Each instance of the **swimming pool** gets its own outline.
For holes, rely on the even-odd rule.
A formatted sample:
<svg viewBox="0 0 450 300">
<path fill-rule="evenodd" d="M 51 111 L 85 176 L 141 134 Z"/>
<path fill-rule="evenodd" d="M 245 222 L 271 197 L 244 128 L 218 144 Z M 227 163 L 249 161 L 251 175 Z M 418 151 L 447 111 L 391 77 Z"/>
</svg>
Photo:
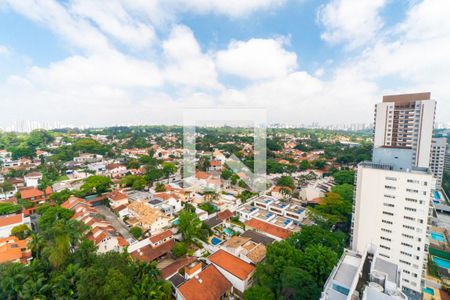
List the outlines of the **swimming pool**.
<svg viewBox="0 0 450 300">
<path fill-rule="evenodd" d="M 450 261 L 434 256 L 433 257 L 433 262 L 435 262 L 439 267 L 447 269 L 450 269 Z"/>
<path fill-rule="evenodd" d="M 435 232 L 431 232 L 431 238 L 438 241 L 443 243 L 445 242 L 445 238 L 443 234 L 441 233 Z"/>
<path fill-rule="evenodd" d="M 222 241 L 222 240 L 216 237 L 212 237 L 212 239 L 210 241 L 212 245 L 217 245 L 221 243 Z"/>
<path fill-rule="evenodd" d="M 434 197 L 436 200 L 440 200 L 441 199 L 440 196 L 439 192 L 435 191 L 434 193 Z"/>
<path fill-rule="evenodd" d="M 229 236 L 231 236 L 235 233 L 234 232 L 233 230 L 229 228 L 226 228 L 222 231 Z"/>
<path fill-rule="evenodd" d="M 434 290 L 431 288 L 427 287 L 423 289 L 423 292 L 431 295 L 434 296 Z"/>
</svg>

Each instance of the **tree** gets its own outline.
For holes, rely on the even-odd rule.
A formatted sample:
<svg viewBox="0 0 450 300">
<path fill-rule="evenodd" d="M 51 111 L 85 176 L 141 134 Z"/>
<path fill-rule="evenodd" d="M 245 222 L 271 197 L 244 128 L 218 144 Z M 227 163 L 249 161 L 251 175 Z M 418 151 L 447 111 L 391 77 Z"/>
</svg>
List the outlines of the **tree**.
<svg viewBox="0 0 450 300">
<path fill-rule="evenodd" d="M 146 181 L 144 177 L 135 175 L 129 175 L 124 177 L 123 177 L 120 182 L 121 184 L 122 185 L 133 188 L 133 189 L 138 190 L 143 190 L 146 185 Z"/>
<path fill-rule="evenodd" d="M 163 172 L 165 177 L 169 177 L 171 175 L 175 174 L 177 170 L 176 164 L 168 162 L 164 162 L 162 166 L 163 168 Z"/>
<path fill-rule="evenodd" d="M 166 190 L 165 185 L 162 183 L 158 183 L 160 182 L 156 183 L 155 190 L 157 192 L 165 192 Z"/>
<path fill-rule="evenodd" d="M 304 270 L 297 267 L 291 266 L 287 266 L 283 271 L 281 275 L 281 282 L 282 288 L 281 292 L 283 296 L 283 299 L 297 299 L 312 300 L 319 299 L 321 291 L 315 280 L 311 274 Z"/>
<path fill-rule="evenodd" d="M 142 236 L 142 232 L 143 233 L 141 228 L 139 227 L 132 227 L 129 231 L 132 236 L 136 239 L 138 240 Z"/>
<path fill-rule="evenodd" d="M 109 190 L 112 183 L 111 179 L 107 177 L 98 175 L 94 175 L 87 178 L 84 183 L 81 187 L 81 192 L 85 194 L 99 193 L 103 193 L 108 191 Z"/>
<path fill-rule="evenodd" d="M 221 177 L 225 180 L 226 180 L 230 179 L 233 174 L 233 170 L 232 172 L 230 169 L 226 169 L 221 172 Z"/>
<path fill-rule="evenodd" d="M 335 250 L 339 254 L 341 254 L 346 242 L 346 237 L 345 233 L 341 232 L 332 232 L 321 227 L 316 225 L 311 226 L 304 226 L 301 231 L 293 234 L 288 238 L 288 242 L 292 245 L 297 249 L 301 250 L 305 250 L 308 246 L 317 244 L 322 245 Z"/>
<path fill-rule="evenodd" d="M 0 215 L 5 215 L 15 213 L 20 211 L 22 206 L 14 204 L 10 203 L 0 203 Z"/>
<path fill-rule="evenodd" d="M 195 237 L 199 237 L 201 233 L 202 225 L 202 223 L 196 214 L 185 209 L 179 214 L 178 220 L 179 220 L 178 224 L 178 228 L 182 234 L 183 238 L 186 242 L 192 242 L 193 238 Z"/>
<path fill-rule="evenodd" d="M 188 250 L 186 243 L 181 242 L 177 242 L 172 249 L 172 253 L 177 257 L 185 256 Z"/>
<path fill-rule="evenodd" d="M 21 224 L 16 226 L 11 229 L 11 235 L 13 235 L 17 237 L 22 240 L 28 237 L 31 233 L 31 229 L 25 224 Z"/>
<path fill-rule="evenodd" d="M 333 186 L 331 190 L 332 192 L 340 195 L 344 200 L 349 202 L 353 202 L 353 192 L 354 188 L 353 185 L 346 183 L 343 184 L 334 186 Z"/>
<path fill-rule="evenodd" d="M 338 258 L 336 252 L 329 248 L 321 245 L 315 244 L 317 245 L 311 245 L 306 248 L 302 257 L 302 263 L 300 264 L 304 270 L 306 270 L 313 278 L 319 287 L 323 286 L 330 273 L 337 262 Z"/>
<path fill-rule="evenodd" d="M 339 222 L 346 223 L 350 223 L 351 216 L 352 212 L 352 203 L 344 200 L 340 195 L 329 191 L 323 199 L 323 204 L 317 206 L 313 208 L 309 208 L 308 213 L 313 220 L 314 220 L 316 224 L 320 224 L 325 227 L 329 228 Z"/>
<path fill-rule="evenodd" d="M 74 212 L 70 210 L 63 208 L 58 205 L 53 206 L 43 206 L 38 208 L 37 212 L 41 215 L 38 221 L 38 226 L 41 231 L 46 231 L 51 229 L 55 223 L 59 220 L 69 220 L 73 216 Z"/>
<path fill-rule="evenodd" d="M 0 192 L 4 194 L 5 200 L 7 197 L 7 193 L 14 190 L 14 186 L 8 181 L 6 179 L 4 182 L 0 183 Z"/>
<path fill-rule="evenodd" d="M 255 287 L 248 288 L 244 293 L 244 299 L 247 300 L 275 300 L 275 298 L 272 292 L 269 288 L 260 286 L 253 286 Z"/>
<path fill-rule="evenodd" d="M 312 165 L 317 169 L 322 169 L 326 166 L 327 162 L 325 160 L 321 159 L 317 159 L 312 161 Z"/>
<path fill-rule="evenodd" d="M 308 160 L 304 159 L 306 160 L 302 160 L 299 165 L 299 170 L 303 171 L 309 169 L 311 166 Z"/>
<path fill-rule="evenodd" d="M 353 185 L 354 183 L 354 179 L 355 173 L 354 171 L 344 170 L 340 170 L 332 174 L 336 184 L 340 185 L 345 183 Z"/>
<path fill-rule="evenodd" d="M 289 176 L 282 176 L 278 179 L 277 184 L 277 185 L 285 187 L 290 187 L 288 188 L 294 189 L 295 187 L 295 183 L 293 178 Z"/>
<path fill-rule="evenodd" d="M 49 199 L 59 205 L 66 201 L 73 193 L 72 191 L 68 189 L 64 189 L 63 191 L 57 192 L 52 193 L 49 197 Z"/>
</svg>

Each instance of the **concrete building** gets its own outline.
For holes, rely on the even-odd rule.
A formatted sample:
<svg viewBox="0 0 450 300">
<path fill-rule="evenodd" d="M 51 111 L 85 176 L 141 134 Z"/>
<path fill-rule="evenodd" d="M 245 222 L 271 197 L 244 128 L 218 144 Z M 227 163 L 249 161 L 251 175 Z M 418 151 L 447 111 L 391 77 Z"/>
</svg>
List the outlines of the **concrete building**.
<svg viewBox="0 0 450 300">
<path fill-rule="evenodd" d="M 431 173 L 424 170 L 412 169 L 407 172 L 394 170 L 391 165 L 382 165 L 368 162 L 359 164 L 357 174 L 356 189 L 352 220 L 352 240 L 351 244 L 352 250 L 362 253 L 371 245 L 375 247 L 380 256 L 400 266 L 403 270 L 401 286 L 414 291 L 420 294 L 422 289 L 422 277 L 426 265 L 428 244 L 427 233 L 428 219 L 431 212 L 430 204 L 435 180 Z"/>
<path fill-rule="evenodd" d="M 377 149 L 390 149 L 395 149 L 395 155 L 391 155 L 392 158 L 401 154 L 401 157 L 408 157 L 411 161 L 412 166 L 423 167 L 429 167 L 430 163 L 431 142 L 432 132 L 434 126 L 436 101 L 431 99 L 431 93 L 417 93 L 415 94 L 408 94 L 384 96 L 382 102 L 377 104 L 375 110 L 374 143 L 374 161 L 377 162 Z M 385 160 L 384 163 L 390 163 Z"/>
<path fill-rule="evenodd" d="M 431 171 L 436 178 L 436 189 L 440 189 L 442 185 L 442 181 L 443 177 L 445 160 L 447 145 L 447 138 L 433 138 L 432 143 L 430 161 L 430 167 Z"/>
<path fill-rule="evenodd" d="M 446 172 L 450 172 L 450 147 L 449 147 L 446 152 L 445 158 L 444 169 Z"/>
<path fill-rule="evenodd" d="M 425 273 L 428 250 L 427 230 L 431 209 L 432 192 L 436 185 L 436 179 L 431 171 L 432 157 L 432 136 L 436 102 L 430 99 L 430 93 L 383 96 L 383 102 L 376 105 L 373 159 L 372 162 L 363 162 L 358 165 L 353 208 L 351 242 L 351 248 L 358 253 L 375 252 L 383 259 L 400 267 L 402 271 L 400 284 L 402 291 L 412 299 L 420 299 L 423 285 L 422 277 Z"/>
<path fill-rule="evenodd" d="M 353 251 L 345 250 L 337 265 L 331 273 L 325 285 L 320 300 L 349 300 L 353 299 L 372 300 L 398 300 L 407 299 L 407 296 L 401 292 L 400 285 L 402 274 L 401 269 L 399 266 L 384 259 L 378 255 L 365 252 L 361 254 Z"/>
</svg>

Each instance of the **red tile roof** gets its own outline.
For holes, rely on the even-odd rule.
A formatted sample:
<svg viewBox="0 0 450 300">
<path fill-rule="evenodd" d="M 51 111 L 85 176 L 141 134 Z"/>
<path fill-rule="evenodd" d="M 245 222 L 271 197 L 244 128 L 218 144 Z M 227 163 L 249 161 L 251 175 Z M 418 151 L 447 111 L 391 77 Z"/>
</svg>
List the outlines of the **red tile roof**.
<svg viewBox="0 0 450 300">
<path fill-rule="evenodd" d="M 152 243 L 154 244 L 158 243 L 158 242 L 170 237 L 174 235 L 173 234 L 171 230 L 167 230 L 159 234 L 153 236 L 149 238 Z"/>
<path fill-rule="evenodd" d="M 252 218 L 252 219 L 244 223 L 247 226 L 266 233 L 279 238 L 284 239 L 288 238 L 292 233 L 291 231 L 277 226 L 269 223 Z"/>
<path fill-rule="evenodd" d="M 255 270 L 255 266 L 252 265 L 225 251 L 224 250 L 220 250 L 207 257 L 211 262 L 242 280 L 246 280 L 252 275 Z"/>
<path fill-rule="evenodd" d="M 207 179 L 212 176 L 211 175 L 211 174 L 208 173 L 203 171 L 197 171 L 195 175 L 197 179 Z"/>
<path fill-rule="evenodd" d="M 6 226 L 14 224 L 21 223 L 23 219 L 22 214 L 12 214 L 8 215 L 0 216 L 0 227 Z"/>
<path fill-rule="evenodd" d="M 188 265 L 197 259 L 194 257 L 183 257 L 176 260 L 176 261 L 162 269 L 161 272 L 161 277 L 166 280 L 170 277 L 176 273 L 182 268 Z"/>
<path fill-rule="evenodd" d="M 186 300 L 215 300 L 219 299 L 231 289 L 232 285 L 213 265 L 208 265 L 203 271 L 198 274 L 198 278 L 193 278 L 187 281 L 178 287 L 179 291 Z"/>
<path fill-rule="evenodd" d="M 221 161 L 217 160 L 213 160 L 210 162 L 210 166 L 213 167 L 218 167 L 222 166 L 222 165 Z"/>
<path fill-rule="evenodd" d="M 113 201 L 117 201 L 125 199 L 129 198 L 128 197 L 127 195 L 123 193 L 119 190 L 115 190 L 109 194 L 108 198 Z"/>
<path fill-rule="evenodd" d="M 150 262 L 159 257 L 171 251 L 175 243 L 173 239 L 157 247 L 153 248 L 149 245 L 139 249 L 131 253 L 131 256 L 135 259 L 145 262 Z"/>
<path fill-rule="evenodd" d="M 36 188 L 28 188 L 20 191 L 20 194 L 22 199 L 26 199 L 37 198 L 43 196 L 44 193 L 40 190 Z"/>
<path fill-rule="evenodd" d="M 227 210 L 220 212 L 217 214 L 217 217 L 223 221 L 224 221 L 232 217 L 233 215 L 233 213 L 229 210 L 227 208 Z"/>
</svg>

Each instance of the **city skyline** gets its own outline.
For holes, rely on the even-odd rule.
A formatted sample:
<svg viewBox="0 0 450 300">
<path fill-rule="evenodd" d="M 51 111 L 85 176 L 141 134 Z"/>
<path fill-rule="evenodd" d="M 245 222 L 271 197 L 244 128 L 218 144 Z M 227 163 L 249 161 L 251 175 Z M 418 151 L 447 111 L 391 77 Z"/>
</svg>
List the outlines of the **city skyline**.
<svg viewBox="0 0 450 300">
<path fill-rule="evenodd" d="M 313 122 L 337 124 L 349 119 L 358 124 L 371 122 L 371 112 L 365 108 L 378 102 L 382 95 L 402 93 L 429 92 L 440 103 L 435 121 L 446 124 L 450 119 L 450 95 L 446 81 L 450 67 L 446 58 L 450 45 L 448 30 L 450 17 L 444 1 L 413 1 L 409 2 L 332 0 L 328 1 L 258 0 L 249 2 L 191 1 L 182 6 L 174 1 L 155 1 L 147 4 L 140 1 L 112 1 L 107 5 L 99 5 L 86 1 L 24 1 L 0 1 L 0 27 L 9 29 L 0 33 L 0 127 L 7 127 L 19 120 L 97 126 L 110 126 L 116 124 L 180 124 L 183 107 L 267 107 L 269 123 L 308 124 Z"/>
</svg>

